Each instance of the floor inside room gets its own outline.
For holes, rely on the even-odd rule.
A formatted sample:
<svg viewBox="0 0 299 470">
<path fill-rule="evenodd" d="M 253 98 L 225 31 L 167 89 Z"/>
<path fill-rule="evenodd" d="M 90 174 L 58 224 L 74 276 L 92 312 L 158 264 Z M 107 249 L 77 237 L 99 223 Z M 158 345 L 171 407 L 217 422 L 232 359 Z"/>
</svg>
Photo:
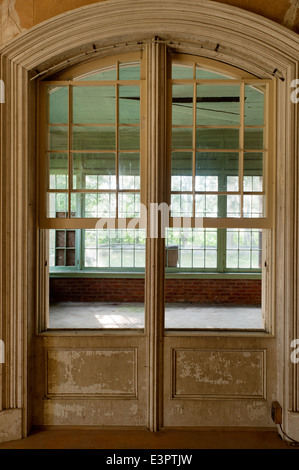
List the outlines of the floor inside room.
<svg viewBox="0 0 299 470">
<path fill-rule="evenodd" d="M 0 449 L 291 449 L 299 449 L 299 447 L 292 446 L 282 440 L 275 429 L 265 430 L 234 429 L 196 430 L 163 430 L 156 433 L 145 430 L 109 430 L 60 429 L 61 430 L 53 429 L 44 430 L 36 429 L 27 438 L 0 444 Z"/>
<path fill-rule="evenodd" d="M 144 328 L 144 304 L 140 303 L 74 302 L 59 302 L 50 305 L 49 323 L 49 327 L 54 329 L 65 328 L 101 328 L 105 329 L 134 328 Z M 165 307 L 165 327 L 169 329 L 193 328 L 198 329 L 263 329 L 263 323 L 261 309 L 259 306 L 249 305 L 230 305 L 187 303 L 168 303 Z"/>
</svg>

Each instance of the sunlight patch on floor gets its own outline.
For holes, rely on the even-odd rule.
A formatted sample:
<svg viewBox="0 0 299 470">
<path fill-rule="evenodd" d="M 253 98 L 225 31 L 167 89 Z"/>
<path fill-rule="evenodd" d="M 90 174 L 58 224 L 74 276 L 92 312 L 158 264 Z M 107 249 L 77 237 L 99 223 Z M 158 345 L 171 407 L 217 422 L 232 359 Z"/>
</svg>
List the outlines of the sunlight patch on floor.
<svg viewBox="0 0 299 470">
<path fill-rule="evenodd" d="M 80 329 L 84 328 L 99 329 L 144 328 L 144 304 L 140 303 L 127 303 L 73 302 L 62 302 L 50 305 L 50 328 L 63 328 Z M 257 306 L 249 306 L 186 303 L 168 303 L 165 307 L 165 327 L 170 329 L 185 328 L 213 329 L 217 328 L 232 329 L 262 329 L 263 327 L 261 308 Z"/>
</svg>

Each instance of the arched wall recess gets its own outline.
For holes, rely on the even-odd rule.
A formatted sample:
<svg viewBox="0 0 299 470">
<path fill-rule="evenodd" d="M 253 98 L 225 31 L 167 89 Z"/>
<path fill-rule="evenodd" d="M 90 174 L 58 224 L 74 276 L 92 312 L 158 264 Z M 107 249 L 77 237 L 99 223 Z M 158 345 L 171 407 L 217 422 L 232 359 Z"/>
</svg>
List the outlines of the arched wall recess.
<svg viewBox="0 0 299 470">
<path fill-rule="evenodd" d="M 36 216 L 37 203 L 35 191 L 36 83 L 35 76 L 65 67 L 67 62 L 74 63 L 90 56 L 90 50 L 100 56 L 108 55 L 113 50 L 137 50 L 156 36 L 178 51 L 210 58 L 238 67 L 262 78 L 277 77 L 276 181 L 275 282 L 274 303 L 276 314 L 275 334 L 278 341 L 278 362 L 277 395 L 272 397 L 283 405 L 283 427 L 286 433 L 294 439 L 299 440 L 299 366 L 291 362 L 291 341 L 299 337 L 298 272 L 299 263 L 298 206 L 298 106 L 291 101 L 291 81 L 299 77 L 299 40 L 296 34 L 266 19 L 233 7 L 208 1 L 132 1 L 109 0 L 60 15 L 36 26 L 1 48 L 0 76 L 6 86 L 6 103 L 1 105 L 1 235 L 1 311 L 0 332 L 5 343 L 6 361 L 2 368 L 2 378 L 0 392 L 0 440 L 9 440 L 26 436 L 32 421 L 32 393 L 30 385 L 34 371 L 31 366 L 32 344 L 36 306 Z M 158 408 L 155 412 L 158 421 L 160 412 Z M 151 349 L 157 347 L 152 338 Z M 153 377 L 153 391 L 157 379 Z M 152 395 L 152 408 L 156 398 Z"/>
</svg>

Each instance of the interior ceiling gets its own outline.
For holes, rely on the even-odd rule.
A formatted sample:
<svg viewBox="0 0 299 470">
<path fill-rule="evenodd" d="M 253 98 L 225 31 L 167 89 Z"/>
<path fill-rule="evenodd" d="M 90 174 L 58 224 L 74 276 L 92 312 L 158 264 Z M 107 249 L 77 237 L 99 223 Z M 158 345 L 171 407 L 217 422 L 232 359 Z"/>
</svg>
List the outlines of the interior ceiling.
<svg viewBox="0 0 299 470">
<path fill-rule="evenodd" d="M 0 40 L 2 45 L 22 32 L 41 22 L 70 10 L 98 2 L 91 0 L 67 0 L 63 1 L 59 0 L 0 0 Z M 298 33 L 299 33 L 299 0 L 273 0 L 269 1 L 259 0 L 218 0 L 218 2 L 231 5 L 258 14 L 274 21 Z"/>
</svg>

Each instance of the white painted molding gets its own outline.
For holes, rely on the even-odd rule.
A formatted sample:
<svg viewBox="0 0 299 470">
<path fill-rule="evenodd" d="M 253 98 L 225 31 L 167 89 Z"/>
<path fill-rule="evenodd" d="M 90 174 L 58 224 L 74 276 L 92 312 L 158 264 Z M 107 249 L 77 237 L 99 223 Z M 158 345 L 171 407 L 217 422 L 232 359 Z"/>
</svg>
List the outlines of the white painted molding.
<svg viewBox="0 0 299 470">
<path fill-rule="evenodd" d="M 146 269 L 146 298 L 148 342 L 148 380 L 149 392 L 148 415 L 148 426 L 150 430 L 155 432 L 159 430 L 163 422 L 163 395 L 162 391 L 163 381 L 163 338 L 164 284 L 164 271 L 165 259 L 163 255 L 164 244 L 161 238 L 150 237 L 147 245 L 146 254 L 147 258 Z M 166 166 L 165 141 L 165 135 L 166 109 L 165 102 L 166 84 L 167 52 L 165 44 L 154 41 L 147 45 L 148 63 L 152 65 L 148 66 L 147 77 L 148 95 L 153 98 L 148 102 L 147 121 L 147 172 L 148 176 L 147 203 L 160 204 L 165 201 L 165 190 L 163 183 L 164 170 Z M 148 214 L 147 226 L 151 232 L 153 222 L 152 217 Z"/>
<path fill-rule="evenodd" d="M 37 25 L 19 36 L 0 49 L 0 53 L 28 70 L 36 68 L 56 56 L 62 55 L 66 58 L 79 48 L 84 52 L 92 44 L 103 46 L 117 44 L 127 40 L 143 40 L 154 35 L 163 35 L 167 39 L 173 38 L 177 41 L 193 43 L 197 47 L 205 44 L 211 47 L 220 43 L 220 48 L 214 55 L 222 60 L 222 48 L 227 55 L 231 50 L 232 54 L 241 57 L 247 51 L 255 51 L 259 46 L 261 58 L 255 57 L 259 62 L 267 48 L 277 53 L 281 52 L 285 58 L 298 58 L 299 42 L 297 34 L 265 18 L 235 7 L 205 0 L 181 1 L 166 0 L 162 1 L 154 0 L 150 2 L 143 0 L 109 0 L 77 9 L 55 17 Z"/>
<path fill-rule="evenodd" d="M 201 55 L 236 66 L 260 77 L 278 76 L 277 80 L 277 134 L 276 239 L 276 315 L 276 333 L 278 344 L 278 368 L 277 399 L 283 404 L 284 429 L 299 429 L 299 366 L 290 362 L 290 343 L 299 333 L 299 306 L 297 296 L 299 285 L 297 274 L 299 264 L 298 205 L 298 107 L 290 100 L 290 83 L 299 76 L 299 39 L 297 34 L 267 19 L 237 8 L 207 0 L 109 0 L 70 11 L 48 20 L 23 33 L 0 49 L 0 78 L 4 81 L 6 89 L 6 103 L 0 105 L 1 140 L 0 144 L 1 182 L 0 240 L 2 248 L 0 264 L 2 284 L 1 297 L 3 317 L 0 321 L 5 327 L 5 345 L 11 361 L 5 370 L 5 383 L 8 387 L 4 394 L 0 391 L 5 398 L 0 407 L 10 409 L 22 408 L 24 427 L 17 432 L 25 436 L 27 431 L 26 419 L 27 361 L 27 316 L 33 321 L 33 307 L 28 310 L 28 286 L 35 282 L 34 272 L 28 269 L 28 253 L 34 239 L 34 214 L 29 195 L 35 182 L 29 175 L 34 159 L 32 140 L 35 127 L 34 120 L 35 82 L 30 84 L 30 78 L 47 69 L 90 51 L 94 48 L 101 50 L 97 55 L 108 55 L 114 46 L 125 49 L 124 43 L 137 43 L 158 36 L 179 51 Z M 287 410 L 292 410 L 291 424 Z"/>
</svg>

